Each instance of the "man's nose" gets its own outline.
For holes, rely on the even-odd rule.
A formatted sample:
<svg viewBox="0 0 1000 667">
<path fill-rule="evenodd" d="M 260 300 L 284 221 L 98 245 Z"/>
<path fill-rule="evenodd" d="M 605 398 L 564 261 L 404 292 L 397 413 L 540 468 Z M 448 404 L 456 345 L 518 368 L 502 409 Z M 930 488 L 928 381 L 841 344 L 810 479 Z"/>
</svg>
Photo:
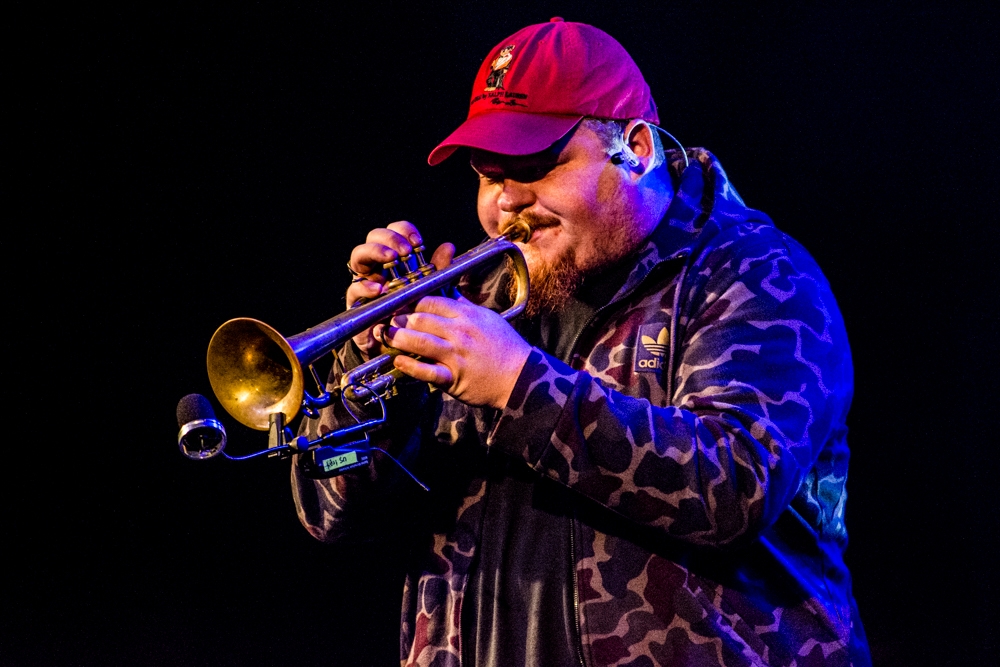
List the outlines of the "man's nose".
<svg viewBox="0 0 1000 667">
<path fill-rule="evenodd" d="M 509 213 L 516 213 L 531 206 L 535 200 L 534 194 L 529 185 L 508 178 L 504 180 L 502 190 L 498 200 L 498 205 L 501 211 Z"/>
</svg>

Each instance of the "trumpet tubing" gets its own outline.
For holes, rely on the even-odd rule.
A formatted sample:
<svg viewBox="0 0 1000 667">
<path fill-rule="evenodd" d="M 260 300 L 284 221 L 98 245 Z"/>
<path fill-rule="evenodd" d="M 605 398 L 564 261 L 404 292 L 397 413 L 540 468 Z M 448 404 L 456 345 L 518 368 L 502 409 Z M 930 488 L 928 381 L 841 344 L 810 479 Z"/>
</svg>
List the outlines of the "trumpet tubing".
<svg viewBox="0 0 1000 667">
<path fill-rule="evenodd" d="M 281 412 L 289 421 L 297 414 L 305 397 L 303 368 L 377 323 L 388 321 L 395 314 L 422 298 L 454 284 L 469 271 L 504 254 L 512 257 L 517 289 L 515 303 L 501 315 L 508 321 L 522 312 L 528 297 L 528 272 L 523 256 L 511 239 L 522 240 L 531 234 L 525 227 L 517 227 L 483 243 L 453 260 L 449 266 L 437 271 L 423 264 L 403 277 L 393 272 L 392 290 L 362 305 L 354 307 L 298 334 L 285 338 L 273 327 L 253 318 L 239 318 L 227 321 L 214 333 L 209 345 L 207 359 L 209 379 L 214 393 L 223 406 L 237 421 L 257 430 L 268 430 L 271 414 Z"/>
</svg>

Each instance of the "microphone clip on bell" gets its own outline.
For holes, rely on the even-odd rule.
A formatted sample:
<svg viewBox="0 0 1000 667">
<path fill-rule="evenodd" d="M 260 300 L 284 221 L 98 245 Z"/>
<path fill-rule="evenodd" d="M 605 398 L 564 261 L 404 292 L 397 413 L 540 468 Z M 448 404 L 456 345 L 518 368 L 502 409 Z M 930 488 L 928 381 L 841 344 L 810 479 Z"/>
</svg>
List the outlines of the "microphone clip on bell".
<svg viewBox="0 0 1000 667">
<path fill-rule="evenodd" d="M 189 394 L 178 403 L 177 414 L 179 428 L 178 445 L 182 454 L 191 460 L 204 460 L 220 454 L 231 460 L 245 460 L 261 456 L 287 458 L 294 454 L 300 454 L 298 465 L 305 476 L 314 479 L 324 479 L 340 475 L 354 469 L 368 466 L 373 451 L 380 451 L 398 465 L 411 478 L 424 489 L 429 489 L 386 450 L 370 445 L 369 433 L 385 424 L 385 405 L 380 396 L 378 401 L 382 408 L 382 416 L 376 419 L 358 420 L 357 424 L 326 432 L 314 440 L 304 436 L 295 437 L 286 425 L 284 414 L 280 412 L 270 413 L 268 448 L 243 456 L 233 456 L 223 451 L 227 440 L 225 428 L 217 419 L 210 403 L 203 395 Z"/>
<path fill-rule="evenodd" d="M 272 413 L 269 417 L 268 448 L 243 456 L 233 456 L 223 451 L 227 441 L 226 429 L 217 418 L 209 400 L 199 394 L 189 394 L 180 400 L 177 407 L 177 416 L 179 428 L 178 445 L 182 455 L 193 460 L 204 460 L 220 454 L 231 460 L 244 460 L 261 456 L 284 459 L 296 453 L 303 455 L 300 464 L 307 476 L 316 479 L 328 478 L 368 464 L 370 460 L 370 446 L 368 432 L 382 425 L 385 419 L 364 421 L 353 426 L 325 433 L 312 442 L 305 436 L 294 437 L 292 431 L 287 427 L 284 413 Z"/>
</svg>

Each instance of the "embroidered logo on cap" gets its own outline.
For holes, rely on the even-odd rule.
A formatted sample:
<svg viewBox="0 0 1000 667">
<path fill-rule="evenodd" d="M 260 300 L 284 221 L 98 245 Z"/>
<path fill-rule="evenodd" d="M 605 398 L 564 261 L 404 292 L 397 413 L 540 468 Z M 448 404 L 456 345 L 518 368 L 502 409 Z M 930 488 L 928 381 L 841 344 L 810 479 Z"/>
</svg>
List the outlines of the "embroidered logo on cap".
<svg viewBox="0 0 1000 667">
<path fill-rule="evenodd" d="M 503 81 L 510 66 L 513 58 L 512 50 L 516 47 L 512 44 L 504 47 L 490 65 L 490 72 L 487 77 L 485 91 L 490 92 L 498 89 L 503 90 Z"/>
<path fill-rule="evenodd" d="M 669 344 L 669 331 L 662 323 L 655 323 L 640 326 L 638 336 L 634 371 L 639 372 L 648 372 L 660 370 L 663 366 L 663 360 L 666 355 Z"/>
</svg>

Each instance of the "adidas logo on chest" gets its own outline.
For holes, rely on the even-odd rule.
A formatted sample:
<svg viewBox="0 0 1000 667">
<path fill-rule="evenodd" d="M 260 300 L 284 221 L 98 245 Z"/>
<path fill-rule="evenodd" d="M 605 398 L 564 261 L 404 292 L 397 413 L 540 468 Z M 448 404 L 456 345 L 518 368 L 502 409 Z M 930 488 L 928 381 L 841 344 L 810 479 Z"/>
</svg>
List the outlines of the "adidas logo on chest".
<svg viewBox="0 0 1000 667">
<path fill-rule="evenodd" d="M 640 325 L 637 338 L 634 371 L 639 372 L 654 372 L 662 369 L 669 350 L 669 331 L 665 323 Z"/>
</svg>

